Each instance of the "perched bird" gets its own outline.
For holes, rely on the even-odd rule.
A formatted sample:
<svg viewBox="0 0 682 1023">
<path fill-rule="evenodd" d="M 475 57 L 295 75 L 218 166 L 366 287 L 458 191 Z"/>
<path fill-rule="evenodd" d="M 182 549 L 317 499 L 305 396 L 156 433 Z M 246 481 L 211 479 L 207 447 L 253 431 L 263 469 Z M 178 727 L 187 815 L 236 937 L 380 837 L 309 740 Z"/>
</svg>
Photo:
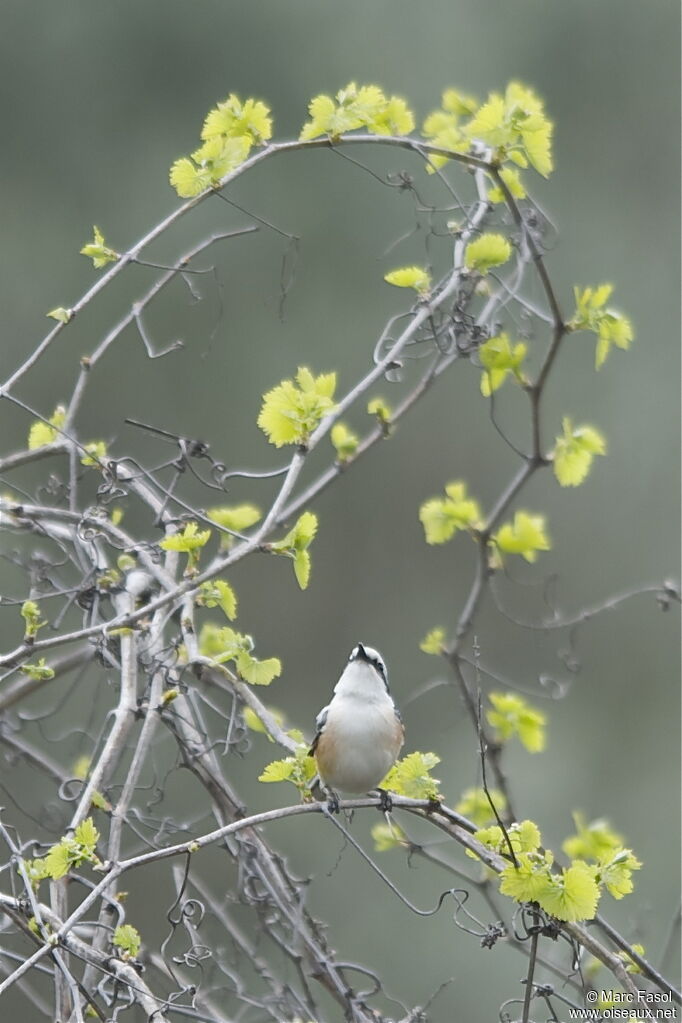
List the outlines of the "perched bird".
<svg viewBox="0 0 682 1023">
<path fill-rule="evenodd" d="M 338 810 L 337 790 L 348 793 L 365 793 L 376 788 L 395 762 L 404 741 L 404 729 L 400 715 L 389 692 L 386 665 L 378 652 L 360 642 L 353 650 L 337 684 L 331 702 L 319 714 L 316 720 L 316 733 L 309 754 L 315 758 L 320 779 L 329 797 L 329 809 Z M 382 808 L 390 809 L 390 799 L 382 789 Z"/>
</svg>

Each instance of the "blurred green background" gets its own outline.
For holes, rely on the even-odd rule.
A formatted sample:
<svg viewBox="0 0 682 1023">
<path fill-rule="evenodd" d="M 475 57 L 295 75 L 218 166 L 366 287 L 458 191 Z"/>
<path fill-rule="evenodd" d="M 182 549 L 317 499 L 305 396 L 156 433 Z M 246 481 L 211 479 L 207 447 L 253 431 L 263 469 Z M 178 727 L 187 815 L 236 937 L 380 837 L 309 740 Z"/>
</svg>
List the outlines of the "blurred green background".
<svg viewBox="0 0 682 1023">
<path fill-rule="evenodd" d="M 513 566 L 518 585 L 504 585 L 506 605 L 521 618 L 542 613 L 542 584 L 554 574 L 556 601 L 571 612 L 633 587 L 677 576 L 679 370 L 678 5 L 667 0 L 507 0 L 345 0 L 262 0 L 254 5 L 223 0 L 25 1 L 4 6 L 0 56 L 5 132 L 2 160 L 2 377 L 22 360 L 46 331 L 46 310 L 71 303 L 94 281 L 94 270 L 78 252 L 97 223 L 111 245 L 123 251 L 177 204 L 166 178 L 172 160 L 194 149 L 204 113 L 231 91 L 264 99 L 273 109 L 277 139 L 298 134 L 310 97 L 357 79 L 405 96 L 421 121 L 448 85 L 483 96 L 515 77 L 538 89 L 556 126 L 556 171 L 548 182 L 531 179 L 536 197 L 557 227 L 547 263 L 565 310 L 570 311 L 573 285 L 614 281 L 616 303 L 633 318 L 638 338 L 628 355 L 615 351 L 598 375 L 593 370 L 594 342 L 585 335 L 565 344 L 544 405 L 548 432 L 567 414 L 603 429 L 610 451 L 579 490 L 561 491 L 548 472 L 535 479 L 520 504 L 547 514 L 554 548 L 532 568 Z M 108 438 L 116 455 L 137 448 L 151 465 L 171 450 L 123 425 L 125 415 L 209 441 L 214 455 L 231 466 L 269 468 L 283 463 L 255 426 L 261 394 L 301 364 L 338 371 L 341 393 L 362 373 L 385 319 L 405 307 L 404 296 L 381 283 L 386 270 L 424 257 L 423 235 L 393 245 L 415 227 L 413 200 L 326 151 L 284 156 L 257 170 L 231 193 L 239 203 L 303 239 L 284 322 L 277 317 L 283 238 L 267 230 L 212 251 L 219 282 L 202 281 L 203 302 L 194 304 L 178 283 L 149 312 L 146 323 L 158 347 L 182 336 L 186 349 L 150 363 L 135 332 L 127 331 L 93 377 L 79 423 L 82 436 Z M 399 705 L 432 679 L 447 683 L 406 706 L 407 748 L 437 751 L 442 788 L 451 802 L 478 777 L 476 741 L 452 683 L 417 644 L 430 626 L 455 622 L 472 579 L 474 549 L 465 541 L 427 549 L 417 515 L 419 504 L 460 475 L 489 507 L 516 463 L 490 425 L 474 368 L 460 362 L 383 444 L 319 500 L 311 587 L 300 595 L 286 563 L 252 559 L 234 572 L 243 629 L 256 634 L 260 654 L 281 656 L 285 672 L 269 694 L 291 722 L 308 730 L 357 639 L 377 646 L 385 655 Z M 568 638 L 511 628 L 487 603 L 476 626 L 482 661 L 529 692 L 549 715 L 549 751 L 537 757 L 510 746 L 507 763 L 519 811 L 540 823 L 546 844 L 556 849 L 572 828 L 571 810 L 609 818 L 644 862 L 635 897 L 602 906 L 609 917 L 658 961 L 679 898 L 679 679 L 677 611 L 663 615 L 651 596 L 639 597 L 580 629 L 576 644 L 582 668 L 559 703 L 540 679 L 569 677 L 558 655 Z M 434 1006 L 434 1019 L 493 1019 L 503 999 L 520 995 L 524 961 L 501 946 L 488 953 L 454 926 L 447 908 L 430 920 L 415 918 L 347 848 L 335 870 L 340 841 L 316 819 L 270 832 L 298 874 L 315 874 L 309 905 L 330 922 L 329 940 L 343 958 L 364 962 L 385 977 L 387 989 L 410 1005 L 427 1000 L 443 980 L 453 978 Z M 17 393 L 45 413 L 69 396 L 77 364 L 152 280 L 152 272 L 136 267 L 91 305 Z M 205 203 L 148 254 L 166 261 L 209 233 L 250 222 L 217 200 Z M 451 882 L 424 865 L 409 870 L 396 853 L 382 862 L 411 900 L 425 907 Z M 289 800 L 292 793 L 252 781 L 274 750 L 258 740 L 248 764 L 239 766 L 241 788 L 253 811 Z M 419 160 L 389 149 L 365 159 L 383 173 L 406 169 L 424 184 Z M 0 411 L 5 451 L 23 444 L 29 421 L 5 405 Z M 502 392 L 500 417 L 522 431 L 521 397 Z M 268 484 L 236 483 L 229 499 L 267 502 Z M 361 819 L 352 828 L 364 838 L 372 821 Z M 348 420 L 361 429 L 367 420 L 361 409 Z M 26 780 L 26 799 L 41 799 Z"/>
</svg>

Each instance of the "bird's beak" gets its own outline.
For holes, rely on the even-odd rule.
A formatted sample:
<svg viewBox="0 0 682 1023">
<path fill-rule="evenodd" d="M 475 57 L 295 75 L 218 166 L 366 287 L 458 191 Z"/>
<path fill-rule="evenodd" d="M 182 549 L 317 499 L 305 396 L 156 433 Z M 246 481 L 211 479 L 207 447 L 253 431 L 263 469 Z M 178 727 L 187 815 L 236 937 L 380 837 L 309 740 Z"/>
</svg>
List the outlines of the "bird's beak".
<svg viewBox="0 0 682 1023">
<path fill-rule="evenodd" d="M 367 661 L 368 657 L 365 649 L 362 643 L 358 643 L 357 645 L 358 657 L 363 660 Z"/>
</svg>

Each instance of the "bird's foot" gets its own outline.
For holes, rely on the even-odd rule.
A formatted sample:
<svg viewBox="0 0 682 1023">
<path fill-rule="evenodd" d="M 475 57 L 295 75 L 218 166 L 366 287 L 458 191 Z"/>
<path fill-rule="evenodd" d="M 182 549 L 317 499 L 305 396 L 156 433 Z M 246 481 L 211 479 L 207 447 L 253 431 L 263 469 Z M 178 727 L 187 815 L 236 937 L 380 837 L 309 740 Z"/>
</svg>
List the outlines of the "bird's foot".
<svg viewBox="0 0 682 1023">
<path fill-rule="evenodd" d="M 377 789 L 380 797 L 380 803 L 379 810 L 383 813 L 391 813 L 393 809 L 393 800 L 391 794 L 387 790 L 380 788 Z"/>
<path fill-rule="evenodd" d="M 325 790 L 327 797 L 326 809 L 329 814 L 340 813 L 340 808 L 339 797 L 334 791 L 330 789 Z"/>
</svg>

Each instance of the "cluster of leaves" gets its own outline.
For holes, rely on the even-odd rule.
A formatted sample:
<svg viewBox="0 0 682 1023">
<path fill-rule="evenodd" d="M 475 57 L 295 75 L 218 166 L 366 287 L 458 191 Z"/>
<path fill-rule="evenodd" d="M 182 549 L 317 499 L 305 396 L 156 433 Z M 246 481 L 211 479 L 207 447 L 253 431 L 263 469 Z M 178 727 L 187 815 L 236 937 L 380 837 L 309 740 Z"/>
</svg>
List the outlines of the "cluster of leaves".
<svg viewBox="0 0 682 1023">
<path fill-rule="evenodd" d="M 357 86 L 353 81 L 337 93 L 335 98 L 324 94 L 314 97 L 308 107 L 310 119 L 303 127 L 299 138 L 304 141 L 327 135 L 334 141 L 343 134 L 363 127 L 373 135 L 408 135 L 415 128 L 414 116 L 402 98 L 395 96 L 387 97 L 377 85 Z"/>
<path fill-rule="evenodd" d="M 442 95 L 441 108 L 430 113 L 422 126 L 422 133 L 434 146 L 463 154 L 469 151 L 472 143 L 479 142 L 492 149 L 492 161 L 500 165 L 508 161 L 515 165 L 503 169 L 503 180 L 514 197 L 521 198 L 525 196 L 525 190 L 517 168 L 525 169 L 530 165 L 546 178 L 551 173 L 553 166 L 551 147 L 553 124 L 546 116 L 542 100 L 529 88 L 512 80 L 503 95 L 495 92 L 489 94 L 487 101 L 480 106 L 475 98 L 449 88 Z M 430 155 L 428 169 L 432 172 L 442 167 L 447 161 L 447 155 Z M 490 196 L 492 202 L 504 200 L 504 194 L 497 185 Z M 462 118 L 471 118 L 463 123 Z"/>
<path fill-rule="evenodd" d="M 93 260 L 93 265 L 95 269 L 101 269 L 109 263 L 117 261 L 120 257 L 120 254 L 106 244 L 105 238 L 98 227 L 94 225 L 93 230 L 93 238 L 92 242 L 86 243 L 81 249 L 79 253 Z"/>
<path fill-rule="evenodd" d="M 566 416 L 562 423 L 563 433 L 557 437 L 552 455 L 554 475 L 563 487 L 580 485 L 588 475 L 595 455 L 606 455 L 606 440 L 595 428 L 585 425 L 578 427 L 573 427 L 571 420 Z"/>
<path fill-rule="evenodd" d="M 530 706 L 525 699 L 517 694 L 509 693 L 491 692 L 488 697 L 493 707 L 486 712 L 487 721 L 495 730 L 496 741 L 505 742 L 516 735 L 524 747 L 531 753 L 543 752 L 546 742 L 545 726 L 547 717 L 541 712 Z"/>
<path fill-rule="evenodd" d="M 431 776 L 432 769 L 440 762 L 440 758 L 433 753 L 413 752 L 395 763 L 381 783 L 381 787 L 394 793 L 412 798 L 437 800 L 441 798 L 438 789 L 439 781 Z M 263 782 L 289 781 L 294 784 L 305 800 L 310 798 L 310 783 L 316 773 L 315 761 L 309 753 L 309 745 L 302 743 L 293 756 L 271 762 L 258 778 Z"/>
<path fill-rule="evenodd" d="M 207 622 L 202 626 L 199 636 L 199 650 L 202 655 L 209 658 L 218 665 L 232 662 L 239 676 L 245 681 L 254 685 L 268 685 L 281 674 L 282 667 L 280 659 L 274 657 L 262 660 L 253 656 L 254 642 L 251 636 L 239 633 L 229 627 L 220 627 L 212 622 Z"/>
<path fill-rule="evenodd" d="M 73 868 L 78 867 L 87 861 L 97 868 L 101 867 L 101 862 L 96 853 L 96 848 L 99 837 L 99 833 L 91 818 L 87 818 L 75 828 L 73 836 L 66 836 L 50 848 L 46 856 L 25 862 L 29 878 L 36 887 L 40 881 L 47 878 L 57 880 L 65 876 Z"/>
<path fill-rule="evenodd" d="M 237 597 L 232 587 L 225 580 L 215 579 L 204 582 L 200 585 L 196 601 L 198 605 L 211 608 L 219 606 L 227 618 L 231 621 L 237 617 Z"/>
<path fill-rule="evenodd" d="M 36 681 L 49 681 L 55 677 L 55 672 L 46 662 L 45 657 L 39 659 L 37 663 L 25 663 L 20 666 L 20 671 L 24 674 Z"/>
<path fill-rule="evenodd" d="M 170 182 L 181 198 L 190 198 L 198 195 L 207 189 L 219 185 L 222 178 L 245 161 L 254 145 L 264 145 L 272 136 L 272 123 L 268 107 L 260 101 L 248 99 L 242 103 L 237 95 L 231 94 L 226 100 L 220 103 L 207 114 L 201 133 L 202 145 L 188 157 L 179 158 L 172 166 L 170 172 Z"/>
<path fill-rule="evenodd" d="M 421 134 L 433 145 L 439 148 L 456 152 L 466 151 L 469 147 L 469 141 L 461 125 L 462 118 L 470 117 L 479 105 L 476 98 L 450 88 L 442 92 L 441 107 L 431 112 L 423 123 Z M 427 172 L 434 173 L 448 163 L 448 156 L 439 154 L 429 154 Z"/>
<path fill-rule="evenodd" d="M 419 511 L 419 517 L 424 529 L 426 542 L 431 545 L 444 543 L 450 540 L 457 531 L 464 531 L 475 537 L 484 526 L 480 507 L 477 501 L 468 494 L 466 484 L 462 481 L 453 481 L 445 486 L 445 498 L 431 498 L 422 504 Z M 546 535 L 544 517 L 520 510 L 516 512 L 513 521 L 503 524 L 497 532 L 491 536 L 491 542 L 500 553 L 520 555 L 530 562 L 536 561 L 538 551 L 547 551 L 551 546 Z"/>
<path fill-rule="evenodd" d="M 35 638 L 40 628 L 44 627 L 48 623 L 41 619 L 41 612 L 38 603 L 32 600 L 25 600 L 22 605 L 20 612 L 21 616 L 24 620 L 24 642 L 32 642 Z"/>
<path fill-rule="evenodd" d="M 305 801 L 312 799 L 310 785 L 316 774 L 316 765 L 314 760 L 309 754 L 309 745 L 301 742 L 293 756 L 273 761 L 268 765 L 259 776 L 258 780 L 265 783 L 288 781 L 294 785 Z"/>
<path fill-rule="evenodd" d="M 66 408 L 62 405 L 58 405 L 46 423 L 41 420 L 33 422 L 29 430 L 28 441 L 28 450 L 34 450 L 55 442 L 58 439 L 60 430 L 64 425 L 66 418 Z"/>
<path fill-rule="evenodd" d="M 198 564 L 201 550 L 207 543 L 211 535 L 211 529 L 200 530 L 196 521 L 187 522 L 182 530 L 168 536 L 160 541 L 160 546 L 163 550 L 184 553 L 188 554 L 188 559 L 185 574 L 190 575 L 194 573 Z"/>
<path fill-rule="evenodd" d="M 141 945 L 141 937 L 136 928 L 128 924 L 124 924 L 117 927 L 114 932 L 112 939 L 112 944 L 120 952 L 122 959 L 136 959 L 139 953 Z"/>
<path fill-rule="evenodd" d="M 606 306 L 613 290 L 613 285 L 603 284 L 596 287 L 574 288 L 576 311 L 567 325 L 570 330 L 576 331 L 585 330 L 595 333 L 597 337 L 595 360 L 596 370 L 602 367 L 613 344 L 624 351 L 628 349 L 634 337 L 632 325 L 628 317 L 612 308 Z"/>
<path fill-rule="evenodd" d="M 479 356 L 483 371 L 480 383 L 481 392 L 486 398 L 500 388 L 510 374 L 516 379 L 521 386 L 527 386 L 527 381 L 521 369 L 527 350 L 527 346 L 523 341 L 512 345 L 507 334 L 503 332 L 499 335 L 491 338 L 481 345 L 479 349 Z"/>
<path fill-rule="evenodd" d="M 86 467 L 100 467 L 107 457 L 107 446 L 105 441 L 94 441 L 84 444 L 84 453 L 81 458 L 81 464 Z"/>
<path fill-rule="evenodd" d="M 278 448 L 290 444 L 305 445 L 312 433 L 324 417 L 335 409 L 333 398 L 336 386 L 336 373 L 322 374 L 316 377 L 305 367 L 299 367 L 296 376 L 296 384 L 291 380 L 285 380 L 263 396 L 263 403 L 258 419 L 258 424 L 272 444 Z"/>
<path fill-rule="evenodd" d="M 529 562 L 534 562 L 537 558 L 537 552 L 550 550 L 551 545 L 545 531 L 545 520 L 543 515 L 534 515 L 520 510 L 515 513 L 513 522 L 502 525 L 492 538 L 498 550 L 504 553 L 519 555 Z"/>
<path fill-rule="evenodd" d="M 426 541 L 429 545 L 446 543 L 457 531 L 474 531 L 481 527 L 481 512 L 478 502 L 467 494 L 466 484 L 461 481 L 454 481 L 445 485 L 446 498 L 433 498 L 422 504 L 419 513 L 420 520 L 424 528 Z"/>
<path fill-rule="evenodd" d="M 491 806 L 490 799 L 500 814 L 506 809 L 507 801 L 503 793 L 494 788 L 489 790 L 490 800 L 482 787 L 474 787 L 464 791 L 460 799 L 454 808 L 456 812 L 471 820 L 477 827 L 481 828 L 496 818 Z"/>
<path fill-rule="evenodd" d="M 517 861 L 506 866 L 500 876 L 500 892 L 520 902 L 536 902 L 544 911 L 562 921 L 590 920 L 594 917 L 603 888 L 618 900 L 633 890 L 632 873 L 642 865 L 630 850 L 620 846 L 613 847 L 593 858 L 592 863 L 578 857 L 562 869 L 555 868 L 553 852 L 541 849 L 541 836 L 537 825 L 528 819 L 507 828 L 507 839 L 498 825 L 478 830 L 474 836 L 487 847 L 506 855 L 509 839 Z"/>
<path fill-rule="evenodd" d="M 293 527 L 282 540 L 272 542 L 266 546 L 272 553 L 290 557 L 293 561 L 294 573 L 301 589 L 307 588 L 309 582 L 311 565 L 310 556 L 308 549 L 317 532 L 318 524 L 317 516 L 311 512 L 305 512 L 299 518 Z"/>
</svg>

